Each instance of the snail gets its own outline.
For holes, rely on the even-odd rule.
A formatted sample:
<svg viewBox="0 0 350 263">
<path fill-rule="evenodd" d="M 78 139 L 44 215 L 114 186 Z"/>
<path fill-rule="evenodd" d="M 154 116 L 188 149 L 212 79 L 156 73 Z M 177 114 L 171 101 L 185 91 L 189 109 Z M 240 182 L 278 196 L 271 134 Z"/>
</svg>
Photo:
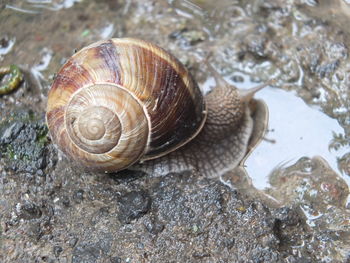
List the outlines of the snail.
<svg viewBox="0 0 350 263">
<path fill-rule="evenodd" d="M 264 103 L 253 99 L 253 94 L 267 84 L 248 90 L 241 90 L 229 85 L 209 64 L 208 67 L 218 84 L 211 92 L 204 96 L 188 71 L 174 56 L 152 43 L 138 39 L 126 38 L 98 41 L 76 52 L 60 69 L 49 91 L 46 118 L 52 140 L 64 153 L 85 167 L 95 171 L 116 172 L 124 169 L 139 170 L 149 173 L 163 174 L 194 169 L 209 177 L 218 176 L 230 169 L 236 167 L 263 134 L 267 119 L 267 109 Z"/>
</svg>

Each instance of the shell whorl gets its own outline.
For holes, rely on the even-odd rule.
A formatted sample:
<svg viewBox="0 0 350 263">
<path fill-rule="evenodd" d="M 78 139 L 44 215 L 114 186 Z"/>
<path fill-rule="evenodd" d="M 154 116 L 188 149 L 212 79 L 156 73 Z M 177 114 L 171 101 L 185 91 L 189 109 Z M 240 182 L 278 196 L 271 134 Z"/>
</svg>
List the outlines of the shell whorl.
<svg viewBox="0 0 350 263">
<path fill-rule="evenodd" d="M 85 166 L 92 169 L 111 172 L 126 168 L 139 160 L 151 159 L 165 154 L 183 145 L 197 134 L 203 125 L 206 117 L 204 101 L 200 91 L 187 70 L 171 55 L 162 49 L 145 41 L 134 39 L 112 39 L 95 43 L 83 49 L 70 58 L 58 73 L 49 93 L 47 112 L 47 121 L 52 139 L 62 151 Z"/>
<path fill-rule="evenodd" d="M 139 159 L 143 155 L 146 148 L 148 138 L 149 126 L 148 119 L 143 107 L 137 99 L 127 90 L 117 85 L 105 84 L 97 84 L 78 90 L 71 98 L 66 108 L 65 115 L 65 129 L 71 141 L 70 145 L 66 145 L 70 151 L 69 155 L 74 155 L 91 163 L 96 161 L 100 165 L 105 162 L 110 164 L 113 163 L 113 167 L 122 166 L 133 163 Z"/>
</svg>

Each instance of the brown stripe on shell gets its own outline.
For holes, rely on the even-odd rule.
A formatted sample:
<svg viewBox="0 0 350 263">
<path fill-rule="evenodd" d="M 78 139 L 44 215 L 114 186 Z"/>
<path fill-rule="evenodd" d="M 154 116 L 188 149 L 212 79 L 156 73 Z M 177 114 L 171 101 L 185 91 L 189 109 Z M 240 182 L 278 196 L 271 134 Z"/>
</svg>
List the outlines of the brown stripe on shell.
<svg viewBox="0 0 350 263">
<path fill-rule="evenodd" d="M 68 60 L 61 69 L 58 73 L 53 84 L 51 88 L 51 91 L 55 91 L 56 89 L 60 89 L 61 87 L 65 87 L 65 89 L 70 88 L 72 88 L 73 92 L 78 89 L 87 84 L 92 82 L 93 80 L 88 70 L 87 70 L 83 67 L 81 62 L 75 60 L 75 56 L 74 56 Z"/>
<path fill-rule="evenodd" d="M 151 120 L 157 125 L 152 128 L 152 139 L 151 146 L 153 150 L 153 154 L 158 154 L 163 151 L 167 144 L 175 145 L 183 142 L 185 138 L 191 138 L 201 124 L 203 118 L 202 113 L 204 109 L 204 105 L 198 99 L 198 106 L 191 98 L 188 91 L 188 87 L 183 82 L 180 75 L 175 72 L 172 67 L 166 64 L 164 74 L 158 76 L 161 81 L 160 89 L 155 96 L 158 96 L 158 103 L 154 110 L 150 112 Z M 173 107 L 169 107 L 170 104 Z"/>
<path fill-rule="evenodd" d="M 94 82 L 94 81 L 88 70 L 85 69 L 82 64 L 75 61 L 74 56 L 66 62 L 57 75 L 49 93 L 48 98 L 48 111 L 56 107 L 65 106 L 68 102 L 74 92 L 87 85 Z"/>
<path fill-rule="evenodd" d="M 99 45 L 94 47 L 86 50 L 91 54 L 88 55 L 89 60 L 84 60 L 83 64 L 86 69 L 90 71 L 93 75 L 95 83 L 108 83 L 121 84 L 120 79 L 121 79 L 119 55 L 116 47 L 110 39 L 109 41 L 103 42 Z"/>
<path fill-rule="evenodd" d="M 117 50 L 112 41 L 103 42 L 99 45 L 92 47 L 85 47 L 70 58 L 59 71 L 51 88 L 50 92 L 55 92 L 58 88 L 60 93 L 63 91 L 69 91 L 69 93 L 73 93 L 78 89 L 85 87 L 98 82 L 103 83 L 107 82 L 119 84 L 120 74 L 119 68 L 120 68 Z"/>
<path fill-rule="evenodd" d="M 122 79 L 122 85 L 126 87 L 136 95 L 145 105 L 151 120 L 151 125 L 152 129 L 151 136 L 150 148 L 145 159 L 156 157 L 165 154 L 169 151 L 173 150 L 185 143 L 197 133 L 204 121 L 205 117 L 205 107 L 201 92 L 187 71 L 176 58 L 170 55 L 160 48 L 154 45 L 145 42 L 123 41 L 114 40 L 117 46 L 121 61 Z"/>
<path fill-rule="evenodd" d="M 60 128 L 61 129 L 65 127 L 64 122 L 64 107 L 57 107 L 46 113 L 46 121 L 48 125 L 51 137 L 54 142 L 57 142 L 58 139 L 57 136 L 60 132 Z"/>
<path fill-rule="evenodd" d="M 140 39 L 132 38 L 114 38 L 116 39 L 111 39 L 111 41 L 120 47 L 123 46 L 127 46 L 131 45 L 133 46 L 137 46 L 140 48 L 149 50 L 152 52 L 157 53 L 157 56 L 161 57 L 164 60 L 176 70 L 181 75 L 183 80 L 188 86 L 190 82 L 193 81 L 192 77 L 189 73 L 179 61 L 172 55 L 168 52 L 161 48 L 151 43 Z M 194 89 L 189 89 L 190 94 L 192 98 L 196 98 L 198 95 L 198 90 Z M 99 41 L 94 44 L 90 46 L 94 46 L 99 45 Z"/>
<path fill-rule="evenodd" d="M 65 106 L 73 95 L 78 90 L 96 83 L 112 83 L 119 84 L 120 80 L 119 61 L 115 46 L 111 41 L 107 42 L 104 42 L 96 46 L 84 48 L 72 56 L 63 66 L 58 73 L 52 86 L 48 96 L 48 111 L 49 111 L 56 107 Z"/>
</svg>

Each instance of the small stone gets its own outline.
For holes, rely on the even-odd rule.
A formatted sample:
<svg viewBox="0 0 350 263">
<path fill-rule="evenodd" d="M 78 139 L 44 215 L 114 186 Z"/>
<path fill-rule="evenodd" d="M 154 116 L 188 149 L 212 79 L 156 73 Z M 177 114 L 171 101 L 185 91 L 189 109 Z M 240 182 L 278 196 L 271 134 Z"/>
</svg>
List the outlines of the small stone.
<svg viewBox="0 0 350 263">
<path fill-rule="evenodd" d="M 140 190 L 142 191 L 133 191 L 128 193 L 123 196 L 118 200 L 119 206 L 119 210 L 118 219 L 123 223 L 129 223 L 133 220 L 139 218 L 143 215 L 149 211 L 151 204 L 151 199 L 147 192 Z"/>
<path fill-rule="evenodd" d="M 59 257 L 60 254 L 63 250 L 63 248 L 59 246 L 54 246 L 53 248 L 53 252 L 56 257 Z"/>
<path fill-rule="evenodd" d="M 187 31 L 182 34 L 184 39 L 186 40 L 189 45 L 194 45 L 205 40 L 206 38 L 206 37 L 204 32 L 195 30 L 190 30 L 192 31 Z"/>
<path fill-rule="evenodd" d="M 29 225 L 27 230 L 26 233 L 29 237 L 37 241 L 42 237 L 43 233 L 43 231 L 40 225 L 40 223 L 34 223 Z"/>
<path fill-rule="evenodd" d="M 242 76 L 238 75 L 235 75 L 231 77 L 231 80 L 237 83 L 243 83 L 244 82 L 244 78 Z"/>
<path fill-rule="evenodd" d="M 72 261 L 73 263 L 88 262 L 97 262 L 97 260 L 101 258 L 102 254 L 98 246 L 96 246 L 93 244 L 89 244 L 81 246 L 75 248 L 73 252 Z"/>
<path fill-rule="evenodd" d="M 159 221 L 154 219 L 149 219 L 151 220 L 146 220 L 146 223 L 145 221 L 144 225 L 149 233 L 153 234 L 157 234 L 163 231 L 164 229 L 164 224 L 160 223 Z"/>
<path fill-rule="evenodd" d="M 77 237 L 72 237 L 68 242 L 68 244 L 70 247 L 74 247 L 77 243 L 78 242 L 78 238 Z"/>
<path fill-rule="evenodd" d="M 62 204 L 66 207 L 69 207 L 70 205 L 70 201 L 68 196 L 63 196 L 61 199 Z"/>
<path fill-rule="evenodd" d="M 76 191 L 73 195 L 73 200 L 77 203 L 81 203 L 83 201 L 84 197 L 84 190 L 80 189 Z"/>
<path fill-rule="evenodd" d="M 42 213 L 39 207 L 32 203 L 25 203 L 24 205 L 20 207 L 19 212 L 19 217 L 24 219 L 27 220 L 38 218 L 40 218 L 42 214 Z"/>
<path fill-rule="evenodd" d="M 105 262 L 107 261 L 103 260 L 101 260 L 107 256 L 110 252 L 113 236 L 109 234 L 102 234 L 101 233 L 100 238 L 97 242 L 91 242 L 91 240 L 89 240 L 84 242 L 80 242 L 80 244 L 74 248 L 72 257 L 72 261 L 73 263 L 88 262 Z"/>
<path fill-rule="evenodd" d="M 138 249 L 144 249 L 144 244 L 142 243 L 137 243 L 136 246 Z"/>
<path fill-rule="evenodd" d="M 22 129 L 24 126 L 24 124 L 20 122 L 15 122 L 7 128 L 3 133 L 0 139 L 1 144 L 7 144 L 9 143 L 16 138 L 16 137 Z"/>
<path fill-rule="evenodd" d="M 190 30 L 184 25 L 182 26 L 171 33 L 170 33 L 168 37 L 171 39 L 175 39 L 179 40 L 185 45 L 195 45 L 200 42 L 204 41 L 207 37 L 204 31 L 196 30 Z"/>
<path fill-rule="evenodd" d="M 43 171 L 43 170 L 40 169 L 36 171 L 36 175 L 40 176 L 41 177 L 45 177 L 45 175 Z"/>
<path fill-rule="evenodd" d="M 110 263 L 121 263 L 122 261 L 123 260 L 119 257 L 113 257 L 110 259 Z"/>
<path fill-rule="evenodd" d="M 0 128 L 0 145 L 2 158 L 7 158 L 5 169 L 13 170 L 16 172 L 27 172 L 32 174 L 36 174 L 38 170 L 42 170 L 46 168 L 50 159 L 55 159 L 53 155 L 54 152 L 48 148 L 48 142 L 47 135 L 48 131 L 44 118 L 38 119 L 34 113 L 28 110 L 18 110 L 13 112 L 9 119 L 3 122 Z"/>
</svg>

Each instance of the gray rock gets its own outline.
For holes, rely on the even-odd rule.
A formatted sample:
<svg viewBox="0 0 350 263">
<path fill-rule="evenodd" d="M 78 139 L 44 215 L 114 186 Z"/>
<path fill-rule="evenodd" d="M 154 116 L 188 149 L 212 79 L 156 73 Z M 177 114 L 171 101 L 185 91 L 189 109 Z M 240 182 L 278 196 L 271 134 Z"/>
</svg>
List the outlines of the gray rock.
<svg viewBox="0 0 350 263">
<path fill-rule="evenodd" d="M 124 195 L 119 198 L 118 203 L 119 210 L 118 219 L 123 223 L 129 223 L 133 220 L 139 218 L 143 215 L 149 211 L 151 204 L 151 199 L 147 192 L 146 192 L 142 190 L 140 191 L 133 191 L 128 193 Z"/>
</svg>

